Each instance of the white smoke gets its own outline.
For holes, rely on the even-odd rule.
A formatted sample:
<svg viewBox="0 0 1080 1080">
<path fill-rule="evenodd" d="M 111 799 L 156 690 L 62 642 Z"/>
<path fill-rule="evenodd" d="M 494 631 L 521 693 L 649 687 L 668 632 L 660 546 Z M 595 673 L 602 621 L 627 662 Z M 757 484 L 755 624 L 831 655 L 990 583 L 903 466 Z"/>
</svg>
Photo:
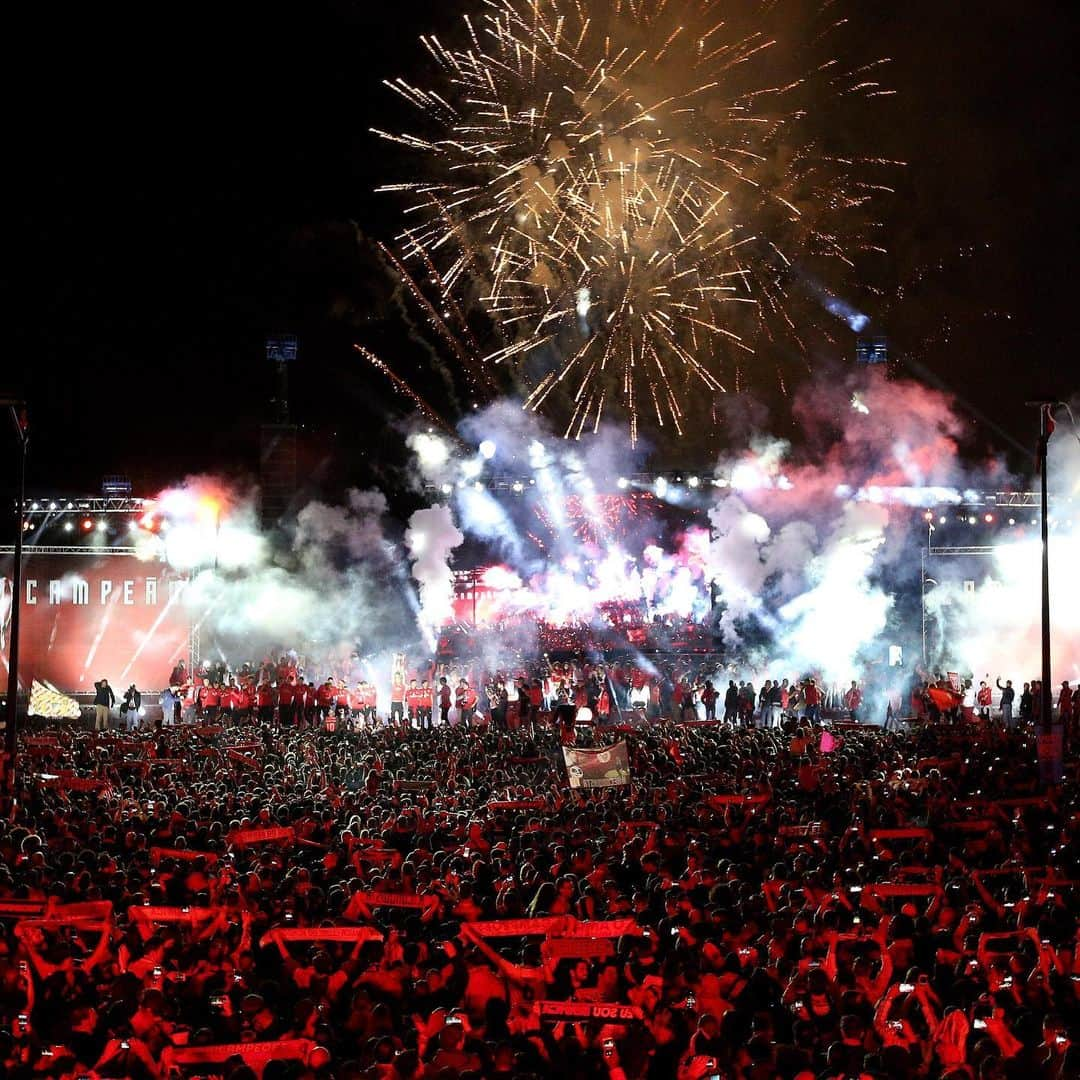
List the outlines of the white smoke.
<svg viewBox="0 0 1080 1080">
<path fill-rule="evenodd" d="M 464 534 L 456 527 L 450 507 L 438 505 L 415 511 L 410 518 L 405 540 L 413 565 L 413 576 L 418 585 L 419 597 L 418 621 L 432 649 L 437 631 L 453 618 L 453 573 L 450 562 L 453 551 L 464 542 Z"/>
</svg>

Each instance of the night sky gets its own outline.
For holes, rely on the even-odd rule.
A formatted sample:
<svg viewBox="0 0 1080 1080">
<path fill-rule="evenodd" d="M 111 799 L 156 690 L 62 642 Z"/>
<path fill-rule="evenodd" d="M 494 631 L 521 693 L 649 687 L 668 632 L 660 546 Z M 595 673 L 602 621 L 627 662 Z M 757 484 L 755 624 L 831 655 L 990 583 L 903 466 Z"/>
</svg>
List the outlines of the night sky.
<svg viewBox="0 0 1080 1080">
<path fill-rule="evenodd" d="M 5 260 L 10 301 L 2 382 L 29 396 L 34 434 L 29 486 L 33 492 L 96 490 L 104 473 L 126 473 L 143 493 L 197 470 L 251 473 L 271 382 L 262 351 L 267 334 L 290 331 L 301 339 L 301 359 L 293 374 L 294 415 L 305 427 L 305 466 L 317 486 L 379 481 L 381 423 L 402 407 L 383 381 L 356 360 L 349 343 L 366 339 L 392 355 L 400 347 L 422 381 L 422 356 L 413 356 L 367 241 L 393 237 L 397 204 L 371 190 L 406 167 L 368 128 L 406 125 L 410 118 L 380 80 L 429 71 L 416 36 L 428 29 L 452 34 L 458 0 L 313 2 L 301 4 L 85 5 L 64 10 L 37 4 L 10 40 L 9 214 L 15 225 Z M 898 284 L 922 265 L 945 262 L 888 315 L 888 332 L 916 355 L 927 376 L 955 390 L 973 418 L 974 449 L 1032 443 L 1035 416 L 1022 402 L 1035 394 L 1076 390 L 1073 265 L 1076 247 L 1076 7 L 1048 0 L 1021 3 L 859 0 L 858 20 L 867 58 L 895 57 L 888 82 L 901 92 L 878 112 L 871 150 L 910 162 L 882 210 L 892 258 L 875 272 Z M 13 439 L 5 427 L 0 478 L 0 491 L 12 481 Z"/>
</svg>

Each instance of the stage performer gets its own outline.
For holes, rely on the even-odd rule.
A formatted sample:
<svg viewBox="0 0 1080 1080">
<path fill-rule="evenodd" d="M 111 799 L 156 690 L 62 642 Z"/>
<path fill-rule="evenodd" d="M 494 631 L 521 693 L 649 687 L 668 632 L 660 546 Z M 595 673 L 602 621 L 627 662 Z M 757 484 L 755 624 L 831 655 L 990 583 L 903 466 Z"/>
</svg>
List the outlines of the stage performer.
<svg viewBox="0 0 1080 1080">
<path fill-rule="evenodd" d="M 992 703 L 992 690 L 985 681 L 981 681 L 976 696 L 976 703 L 978 707 L 980 719 L 989 722 Z"/>
<path fill-rule="evenodd" d="M 458 715 L 458 723 L 468 725 L 474 717 L 478 698 L 476 694 L 463 677 L 455 691 L 455 704 Z"/>
<path fill-rule="evenodd" d="M 1001 691 L 1000 705 L 1001 719 L 1003 724 L 1008 731 L 1012 731 L 1014 727 L 1013 709 L 1015 700 L 1015 690 L 1011 680 L 1007 680 L 1003 687 L 999 675 L 996 679 L 997 688 Z"/>
<path fill-rule="evenodd" d="M 447 679 L 444 675 L 439 681 L 439 687 L 438 692 L 440 716 L 440 725 L 445 727 L 449 725 L 449 714 L 453 699 L 453 695 Z"/>
<path fill-rule="evenodd" d="M 377 723 L 377 693 L 375 685 L 368 681 L 364 681 L 364 712 L 365 718 L 369 727 L 374 728 Z"/>
<path fill-rule="evenodd" d="M 389 722 L 391 726 L 404 726 L 405 718 L 405 705 L 406 685 L 403 675 L 398 671 L 394 671 L 392 675 L 390 713 Z"/>
<path fill-rule="evenodd" d="M 291 676 L 278 684 L 277 692 L 279 711 L 279 724 L 283 727 L 294 727 L 296 722 L 297 700 L 298 695 L 295 676 Z"/>
<path fill-rule="evenodd" d="M 411 679 L 405 693 L 405 705 L 408 728 L 419 727 L 421 694 L 416 679 Z"/>
<path fill-rule="evenodd" d="M 719 695 L 715 688 L 710 680 L 706 680 L 701 691 L 700 697 L 705 709 L 705 720 L 711 722 L 716 720 L 716 703 Z"/>
<path fill-rule="evenodd" d="M 255 701 L 259 723 L 265 725 L 272 725 L 274 713 L 274 690 L 270 682 L 265 679 L 257 687 L 255 694 Z"/>
<path fill-rule="evenodd" d="M 338 722 L 342 723 L 351 716 L 351 698 L 346 679 L 342 678 L 336 692 L 335 699 L 335 716 Z"/>
<path fill-rule="evenodd" d="M 816 724 L 820 721 L 821 692 L 812 676 L 804 685 L 803 695 L 806 706 L 806 717 L 811 723 Z"/>
<path fill-rule="evenodd" d="M 431 731 L 433 724 L 434 692 L 429 680 L 425 678 L 419 692 L 419 710 L 420 728 Z"/>
<path fill-rule="evenodd" d="M 849 711 L 850 717 L 853 722 L 858 722 L 858 712 L 860 708 L 862 700 L 862 692 L 854 679 L 844 697 L 844 706 Z"/>
<path fill-rule="evenodd" d="M 337 690 L 334 680 L 328 677 L 316 691 L 317 717 L 318 723 L 325 724 L 332 714 L 336 705 Z"/>
<path fill-rule="evenodd" d="M 208 682 L 203 684 L 198 693 L 197 704 L 197 711 L 200 718 L 210 725 L 216 720 L 221 701 L 221 688 L 215 683 Z"/>
<path fill-rule="evenodd" d="M 95 693 L 94 705 L 95 713 L 94 730 L 103 731 L 108 729 L 111 710 L 116 701 L 114 692 L 105 677 L 94 683 Z"/>
<path fill-rule="evenodd" d="M 131 684 L 124 695 L 121 711 L 127 732 L 132 733 L 139 729 L 140 723 L 141 695 L 134 684 Z"/>
</svg>

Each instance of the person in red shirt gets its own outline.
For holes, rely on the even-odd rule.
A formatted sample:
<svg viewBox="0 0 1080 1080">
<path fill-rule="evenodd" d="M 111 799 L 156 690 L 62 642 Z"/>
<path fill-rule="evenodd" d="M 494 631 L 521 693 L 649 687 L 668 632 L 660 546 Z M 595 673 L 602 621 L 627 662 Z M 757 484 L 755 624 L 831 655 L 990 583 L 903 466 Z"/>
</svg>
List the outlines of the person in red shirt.
<svg viewBox="0 0 1080 1080">
<path fill-rule="evenodd" d="M 979 709 L 980 718 L 987 721 L 990 719 L 990 714 L 992 703 L 992 690 L 986 682 L 982 681 L 976 694 L 976 703 Z"/>
<path fill-rule="evenodd" d="M 351 709 L 350 704 L 350 695 L 346 680 L 342 678 L 335 696 L 335 714 L 339 723 L 349 718 Z"/>
<path fill-rule="evenodd" d="M 278 684 L 279 723 L 284 727 L 291 727 L 295 725 L 296 721 L 298 690 L 294 677 L 290 677 L 286 680 Z"/>
<path fill-rule="evenodd" d="M 820 716 L 821 694 L 814 678 L 810 678 L 804 685 L 803 697 L 806 707 L 806 718 L 812 723 L 818 723 Z"/>
<path fill-rule="evenodd" d="M 409 727 L 419 726 L 420 710 L 420 691 L 416 679 L 411 679 L 404 695 L 404 701 Z"/>
<path fill-rule="evenodd" d="M 228 683 L 220 688 L 220 702 L 219 721 L 229 725 L 234 721 L 236 705 L 237 687 L 231 677 Z"/>
<path fill-rule="evenodd" d="M 391 692 L 390 725 L 404 726 L 405 718 L 405 697 L 406 691 L 404 679 L 396 671 L 392 679 Z"/>
<path fill-rule="evenodd" d="M 431 730 L 433 725 L 434 692 L 429 682 L 426 678 L 419 689 L 419 720 L 421 729 Z"/>
<path fill-rule="evenodd" d="M 458 714 L 459 723 L 468 724 L 474 716 L 478 698 L 475 692 L 469 685 L 465 679 L 461 679 L 455 691 L 455 704 Z"/>
<path fill-rule="evenodd" d="M 352 729 L 356 731 L 361 730 L 365 707 L 364 700 L 364 683 L 360 680 L 354 690 L 348 694 L 348 711 Z"/>
<path fill-rule="evenodd" d="M 363 684 L 364 688 L 363 705 L 365 720 L 370 728 L 375 728 L 377 721 L 377 692 L 373 683 L 365 681 Z"/>
<path fill-rule="evenodd" d="M 705 721 L 716 721 L 716 703 L 719 696 L 718 692 L 711 681 L 706 680 L 700 695 L 701 700 L 705 708 Z"/>
<path fill-rule="evenodd" d="M 200 689 L 197 698 L 197 706 L 198 714 L 207 724 L 212 723 L 216 720 L 221 703 L 221 688 L 216 684 L 205 683 Z"/>
<path fill-rule="evenodd" d="M 852 722 L 858 722 L 858 711 L 861 705 L 862 699 L 862 693 L 857 685 L 856 681 L 853 680 L 849 689 L 845 692 L 844 699 L 845 708 L 849 711 Z"/>
<path fill-rule="evenodd" d="M 337 688 L 332 678 L 327 678 L 323 684 L 319 686 L 315 694 L 318 713 L 318 721 L 323 724 L 333 712 L 336 704 Z"/>
<path fill-rule="evenodd" d="M 234 703 L 234 714 L 237 721 L 241 723 L 248 723 L 251 717 L 253 694 L 246 682 L 234 689 L 233 695 Z"/>
<path fill-rule="evenodd" d="M 269 725 L 273 723 L 274 705 L 274 692 L 270 682 L 262 681 L 255 691 L 255 703 L 260 724 Z"/>
<path fill-rule="evenodd" d="M 449 722 L 449 714 L 453 699 L 453 695 L 448 683 L 448 679 L 444 676 L 440 678 L 438 691 L 440 714 L 440 722 L 441 726 L 448 726 Z"/>
</svg>

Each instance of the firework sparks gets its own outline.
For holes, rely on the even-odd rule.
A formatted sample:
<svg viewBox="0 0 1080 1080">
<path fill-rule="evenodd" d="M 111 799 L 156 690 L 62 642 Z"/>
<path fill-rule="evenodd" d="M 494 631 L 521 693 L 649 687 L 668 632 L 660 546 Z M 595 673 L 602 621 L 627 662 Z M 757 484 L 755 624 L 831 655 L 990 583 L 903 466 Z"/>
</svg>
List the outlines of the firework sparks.
<svg viewBox="0 0 1080 1080">
<path fill-rule="evenodd" d="M 823 149 L 813 119 L 822 101 L 884 96 L 877 62 L 848 71 L 831 57 L 810 64 L 805 74 L 787 74 L 798 48 L 783 33 L 799 21 L 772 0 L 595 0 L 482 0 L 479 19 L 466 18 L 461 46 L 421 39 L 440 70 L 440 85 L 423 89 L 399 79 L 387 85 L 423 114 L 431 135 L 377 133 L 422 154 L 431 178 L 386 187 L 409 197 L 409 228 L 400 238 L 402 260 L 418 262 L 446 317 L 419 295 L 440 335 L 448 340 L 474 390 L 494 385 L 492 368 L 506 367 L 529 409 L 563 413 L 568 438 L 597 428 L 607 407 L 626 415 L 634 441 L 645 416 L 683 433 L 688 390 L 709 398 L 742 381 L 742 368 L 780 337 L 806 352 L 789 298 L 798 268 L 850 270 L 858 253 L 873 249 L 863 208 L 884 185 L 859 175 L 887 162 L 836 156 Z M 484 309 L 497 342 L 481 348 L 461 311 L 470 298 Z M 823 11 L 814 27 L 799 27 L 812 51 L 844 23 Z"/>
</svg>

